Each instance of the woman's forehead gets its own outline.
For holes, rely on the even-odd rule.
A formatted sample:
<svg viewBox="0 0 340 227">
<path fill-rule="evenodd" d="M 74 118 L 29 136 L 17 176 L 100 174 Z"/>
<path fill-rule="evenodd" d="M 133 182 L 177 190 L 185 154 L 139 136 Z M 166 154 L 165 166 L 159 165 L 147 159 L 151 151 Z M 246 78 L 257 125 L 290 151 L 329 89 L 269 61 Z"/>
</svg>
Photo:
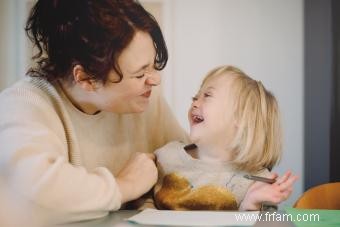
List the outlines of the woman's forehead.
<svg viewBox="0 0 340 227">
<path fill-rule="evenodd" d="M 151 36 L 147 33 L 138 31 L 135 35 L 131 42 L 122 52 L 118 59 L 118 63 L 122 69 L 128 69 L 129 73 L 133 73 L 151 64 L 153 64 L 156 52 Z"/>
</svg>

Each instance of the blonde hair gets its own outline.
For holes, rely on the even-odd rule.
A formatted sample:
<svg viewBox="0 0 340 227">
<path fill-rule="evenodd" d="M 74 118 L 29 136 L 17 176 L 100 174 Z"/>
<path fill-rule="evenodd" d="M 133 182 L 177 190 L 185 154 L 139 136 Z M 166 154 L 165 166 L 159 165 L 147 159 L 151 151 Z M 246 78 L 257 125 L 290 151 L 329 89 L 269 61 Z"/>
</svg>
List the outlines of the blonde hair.
<svg viewBox="0 0 340 227">
<path fill-rule="evenodd" d="M 233 66 L 223 66 L 214 69 L 208 73 L 202 83 L 201 88 L 210 78 L 218 76 L 232 76 L 232 82 L 230 87 L 232 95 L 235 99 L 235 103 L 234 114 L 237 127 L 234 139 L 230 142 L 233 151 L 231 161 L 237 169 L 251 172 L 255 172 L 265 168 L 272 169 L 275 164 L 279 161 L 282 151 L 282 136 L 278 103 L 273 94 L 265 89 L 261 82 L 251 78 L 239 69 Z"/>
</svg>

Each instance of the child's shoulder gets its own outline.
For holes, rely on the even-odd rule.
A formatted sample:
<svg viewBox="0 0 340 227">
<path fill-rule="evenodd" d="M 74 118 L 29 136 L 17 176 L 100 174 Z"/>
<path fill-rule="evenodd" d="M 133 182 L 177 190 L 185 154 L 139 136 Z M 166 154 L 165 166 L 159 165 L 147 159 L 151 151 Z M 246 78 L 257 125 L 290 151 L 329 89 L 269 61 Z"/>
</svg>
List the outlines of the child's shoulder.
<svg viewBox="0 0 340 227">
<path fill-rule="evenodd" d="M 182 150 L 185 145 L 183 142 L 179 141 L 172 141 L 159 148 L 155 151 L 155 156 L 156 154 L 157 158 L 167 154 L 168 153 L 176 153 Z"/>
<path fill-rule="evenodd" d="M 173 141 L 168 143 L 162 147 L 156 150 L 155 153 L 157 160 L 158 163 L 176 163 L 181 162 L 183 155 L 185 143 L 184 143 L 180 141 Z"/>
<path fill-rule="evenodd" d="M 188 168 L 189 165 L 187 155 L 184 148 L 186 144 L 186 143 L 179 141 L 172 141 L 155 151 L 155 152 L 157 163 L 158 168 L 165 174 L 176 172 L 179 172 L 183 170 Z"/>
</svg>

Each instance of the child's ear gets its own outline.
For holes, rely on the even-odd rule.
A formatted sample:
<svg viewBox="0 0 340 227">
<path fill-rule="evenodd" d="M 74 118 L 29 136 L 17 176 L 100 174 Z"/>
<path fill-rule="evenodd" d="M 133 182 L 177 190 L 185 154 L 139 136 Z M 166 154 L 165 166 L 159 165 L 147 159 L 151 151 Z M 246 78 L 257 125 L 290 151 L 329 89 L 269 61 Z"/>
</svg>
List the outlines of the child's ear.
<svg viewBox="0 0 340 227">
<path fill-rule="evenodd" d="M 96 87 L 96 82 L 95 80 L 90 78 L 88 74 L 85 72 L 84 68 L 80 65 L 75 65 L 73 68 L 73 76 L 75 83 L 85 90 L 88 91 L 94 91 Z"/>
</svg>

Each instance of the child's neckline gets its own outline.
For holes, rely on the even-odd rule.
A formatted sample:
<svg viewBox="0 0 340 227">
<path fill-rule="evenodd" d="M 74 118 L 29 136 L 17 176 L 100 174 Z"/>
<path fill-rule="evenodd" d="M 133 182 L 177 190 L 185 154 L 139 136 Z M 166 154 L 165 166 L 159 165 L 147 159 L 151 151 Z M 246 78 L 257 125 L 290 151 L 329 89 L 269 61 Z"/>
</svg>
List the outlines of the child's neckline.
<svg viewBox="0 0 340 227">
<path fill-rule="evenodd" d="M 184 151 L 194 159 L 196 159 L 201 160 L 198 158 L 197 151 L 197 146 L 194 144 L 189 144 L 183 147 Z"/>
<path fill-rule="evenodd" d="M 192 161 L 206 165 L 207 164 L 209 165 L 214 164 L 218 164 L 218 165 L 226 167 L 227 166 L 231 167 L 230 162 L 228 161 L 222 161 L 218 160 L 212 161 L 203 160 L 198 157 L 197 151 L 198 147 L 194 144 L 188 144 L 183 147 L 182 152 L 183 156 L 188 160 Z"/>
</svg>

